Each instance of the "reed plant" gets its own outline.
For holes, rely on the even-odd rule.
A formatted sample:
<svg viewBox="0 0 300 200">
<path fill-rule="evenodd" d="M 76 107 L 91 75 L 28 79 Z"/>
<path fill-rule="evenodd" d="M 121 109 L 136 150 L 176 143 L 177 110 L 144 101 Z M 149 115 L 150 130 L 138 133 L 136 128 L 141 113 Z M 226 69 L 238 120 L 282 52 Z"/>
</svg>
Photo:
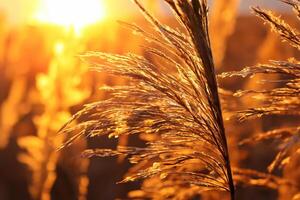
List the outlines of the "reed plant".
<svg viewBox="0 0 300 200">
<path fill-rule="evenodd" d="M 127 155 L 131 163 L 138 165 L 138 170 L 124 178 L 123 182 L 159 177 L 162 189 L 170 186 L 192 188 L 195 195 L 207 190 L 217 190 L 229 192 L 231 199 L 235 199 L 235 189 L 232 174 L 225 130 L 223 120 L 214 63 L 208 29 L 208 9 L 206 0 L 164 0 L 171 9 L 180 27 L 173 28 L 161 23 L 146 10 L 138 0 L 133 0 L 150 23 L 155 33 L 150 33 L 133 24 L 122 23 L 127 27 L 131 28 L 135 34 L 143 36 L 146 40 L 154 45 L 145 47 L 145 51 L 160 60 L 156 63 L 145 57 L 133 54 L 121 55 L 98 52 L 88 52 L 80 57 L 89 63 L 93 70 L 127 78 L 131 81 L 127 86 L 105 87 L 101 89 L 111 91 L 111 98 L 90 104 L 73 116 L 70 121 L 63 126 L 59 133 L 74 133 L 63 145 L 68 146 L 81 137 L 91 137 L 107 135 L 109 137 L 118 137 L 122 135 L 129 135 L 146 133 L 155 136 L 155 140 L 147 142 L 145 147 L 120 146 L 116 149 L 88 149 L 83 154 L 88 157 L 95 156 L 104 157 L 108 156 Z M 164 198 L 175 198 L 176 190 L 172 193 L 166 193 Z M 74 126 L 73 122 L 82 118 L 86 119 Z M 144 191 L 143 195 L 151 195 L 151 193 Z"/>
<path fill-rule="evenodd" d="M 240 146 L 249 145 L 253 145 L 267 141 L 272 141 L 277 143 L 277 154 L 267 168 L 268 173 L 273 173 L 278 170 L 282 171 L 287 167 L 297 158 L 299 151 L 299 138 L 300 93 L 300 68 L 299 61 L 295 58 L 291 58 L 286 61 L 271 61 L 267 64 L 259 64 L 250 67 L 246 67 L 240 71 L 222 73 L 220 77 L 230 77 L 234 76 L 251 77 L 261 74 L 260 83 L 263 89 L 258 88 L 251 90 L 239 90 L 234 95 L 238 97 L 249 97 L 256 101 L 258 106 L 248 108 L 240 111 L 237 115 L 241 121 L 249 120 L 255 118 L 260 118 L 273 119 L 268 117 L 277 116 L 282 117 L 284 124 L 280 127 L 260 133 L 256 133 L 253 137 L 247 138 L 240 142 Z M 298 50 L 300 50 L 300 39 L 298 30 L 290 25 L 272 12 L 258 7 L 251 8 L 255 14 L 262 19 L 265 23 L 270 25 L 273 31 L 280 35 L 282 40 Z M 295 199 L 299 199 L 299 191 L 298 175 L 294 174 L 293 178 L 286 176 L 282 177 L 294 183 L 292 188 L 290 185 L 287 194 L 283 199 L 288 198 Z M 300 0 L 282 0 L 282 2 L 291 6 L 299 20 L 300 12 Z M 290 123 L 286 123 L 285 119 L 289 119 Z M 294 163 L 294 170 L 298 170 Z M 281 187 L 275 188 L 280 191 Z M 272 87 L 267 86 L 272 85 Z"/>
</svg>

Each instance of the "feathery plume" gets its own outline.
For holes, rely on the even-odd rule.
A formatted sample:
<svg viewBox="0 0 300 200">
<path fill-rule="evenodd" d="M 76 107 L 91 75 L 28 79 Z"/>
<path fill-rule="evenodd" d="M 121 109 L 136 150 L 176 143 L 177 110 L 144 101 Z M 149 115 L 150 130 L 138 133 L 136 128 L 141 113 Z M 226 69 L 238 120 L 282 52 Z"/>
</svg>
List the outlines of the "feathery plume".
<svg viewBox="0 0 300 200">
<path fill-rule="evenodd" d="M 275 88 L 266 90 L 249 90 L 236 92 L 235 95 L 239 97 L 248 95 L 250 96 L 261 104 L 261 106 L 245 109 L 247 110 L 240 111 L 238 115 L 241 120 L 245 120 L 251 118 L 256 118 L 269 115 L 292 116 L 299 118 L 300 114 L 300 62 L 293 58 L 292 58 L 287 61 L 270 61 L 270 64 L 260 64 L 251 67 L 247 67 L 240 71 L 222 73 L 219 77 L 243 76 L 241 77 L 253 76 L 257 74 L 263 74 L 267 76 L 274 74 L 278 75 L 282 78 L 278 80 L 262 80 L 261 84 L 272 83 L 276 83 Z M 285 165 L 288 164 L 291 158 L 299 149 L 300 134 L 298 125 L 295 127 L 288 127 L 272 130 L 264 133 L 258 134 L 251 138 L 241 142 L 241 144 L 252 144 L 266 140 L 278 140 L 281 144 L 279 147 L 279 151 L 273 162 L 269 165 L 268 170 L 270 172 L 277 168 L 281 168 Z M 298 31 L 290 26 L 280 18 L 276 16 L 270 11 L 265 10 L 258 7 L 253 7 L 253 12 L 271 26 L 273 31 L 277 32 L 281 37 L 283 41 L 287 41 L 292 46 L 300 50 L 300 39 Z M 281 1 L 292 6 L 299 19 L 299 11 L 300 1 L 296 0 L 283 0 Z"/>
<path fill-rule="evenodd" d="M 229 191 L 234 200 L 234 187 L 223 120 L 220 103 L 212 53 L 208 31 L 207 6 L 207 0 L 164 0 L 170 7 L 184 32 L 173 29 L 161 23 L 151 15 L 147 11 L 138 0 L 134 1 L 146 18 L 152 25 L 157 34 L 151 34 L 134 25 L 127 24 L 136 34 L 141 35 L 157 47 L 145 47 L 147 52 L 159 59 L 160 63 L 154 63 L 146 58 L 130 53 L 126 55 L 116 55 L 99 52 L 90 52 L 80 56 L 92 65 L 92 69 L 109 73 L 115 75 L 127 77 L 132 81 L 129 86 L 105 88 L 112 92 L 112 97 L 108 100 L 92 103 L 76 114 L 72 118 L 59 132 L 64 133 L 76 132 L 64 145 L 67 146 L 77 139 L 83 136 L 88 137 L 107 135 L 111 137 L 144 133 L 156 135 L 157 139 L 147 143 L 147 147 L 119 147 L 115 150 L 109 149 L 94 149 L 85 151 L 84 155 L 88 157 L 95 156 L 103 157 L 107 156 L 128 155 L 131 163 L 137 164 L 143 162 L 148 162 L 139 171 L 125 178 L 122 182 L 131 181 L 142 178 L 158 177 L 165 183 L 172 179 L 174 186 L 196 187 L 200 191 L 204 189 Z M 83 117 L 87 117 L 86 121 L 73 126 L 72 122 Z"/>
</svg>

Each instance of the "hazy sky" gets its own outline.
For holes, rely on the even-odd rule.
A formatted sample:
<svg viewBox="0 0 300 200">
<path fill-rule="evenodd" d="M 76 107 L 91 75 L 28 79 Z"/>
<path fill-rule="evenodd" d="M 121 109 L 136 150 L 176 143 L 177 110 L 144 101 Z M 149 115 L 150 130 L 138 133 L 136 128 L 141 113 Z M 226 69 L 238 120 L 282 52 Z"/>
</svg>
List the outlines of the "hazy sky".
<svg viewBox="0 0 300 200">
<path fill-rule="evenodd" d="M 8 20 L 13 24 L 26 22 L 30 16 L 30 15 L 35 8 L 36 5 L 39 0 L 0 0 L 0 15 L 1 15 L 5 14 Z M 283 10 L 287 10 L 288 7 L 281 3 L 277 0 L 241 0 L 241 4 L 240 9 L 241 13 L 249 13 L 249 6 L 253 5 L 257 5 L 265 7 L 283 11 Z M 132 4 L 130 0 L 102 0 L 120 8 L 120 12 L 118 12 L 118 15 L 125 15 L 132 10 Z M 88 2 L 90 0 L 73 0 L 76 1 L 84 1 Z M 153 0 L 147 0 L 150 1 L 155 1 Z"/>
<path fill-rule="evenodd" d="M 288 10 L 288 5 L 287 7 L 284 3 L 277 1 L 279 0 L 241 0 L 241 3 L 240 10 L 244 12 L 247 11 L 248 13 L 250 5 L 251 6 L 256 6 L 256 5 L 268 8 L 270 8 L 278 10 Z"/>
<path fill-rule="evenodd" d="M 6 19 L 7 17 L 9 21 L 13 23 L 22 23 L 27 21 L 27 19 L 33 11 L 34 10 L 38 0 L 0 0 L 0 15 L 5 15 Z"/>
</svg>

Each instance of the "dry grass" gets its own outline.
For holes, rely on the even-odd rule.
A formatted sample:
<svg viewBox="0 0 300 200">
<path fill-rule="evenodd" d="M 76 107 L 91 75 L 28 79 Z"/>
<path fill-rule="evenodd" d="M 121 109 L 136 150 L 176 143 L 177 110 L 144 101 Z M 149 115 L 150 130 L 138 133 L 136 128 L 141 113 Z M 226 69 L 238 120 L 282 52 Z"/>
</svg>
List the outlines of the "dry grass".
<svg viewBox="0 0 300 200">
<path fill-rule="evenodd" d="M 274 115 L 294 118 L 299 120 L 300 110 L 300 64 L 298 60 L 292 58 L 287 61 L 270 61 L 270 64 L 260 64 L 251 67 L 247 67 L 240 71 L 234 72 L 228 72 L 221 75 L 221 77 L 229 77 L 234 76 L 251 77 L 257 74 L 264 74 L 264 80 L 261 80 L 261 84 L 273 84 L 274 88 L 272 89 L 258 90 L 245 90 L 236 92 L 235 96 L 240 97 L 247 96 L 252 98 L 256 101 L 260 103 L 260 106 L 246 109 L 239 112 L 238 117 L 242 120 L 247 120 L 253 118 L 257 118 Z M 278 148 L 279 150 L 276 156 L 272 162 L 268 167 L 268 172 L 272 173 L 275 169 L 283 169 L 299 152 L 299 143 L 300 139 L 299 134 L 300 128 L 296 122 L 296 126 L 284 126 L 280 128 L 257 134 L 253 137 L 240 142 L 241 145 L 250 144 L 254 144 L 268 140 L 272 140 L 279 143 Z M 281 36 L 282 40 L 287 42 L 292 46 L 300 50 L 300 40 L 298 31 L 289 25 L 279 17 L 275 16 L 272 12 L 254 6 L 253 10 L 256 15 L 263 19 L 263 21 L 271 25 L 272 29 Z M 300 1 L 294 0 L 284 0 L 282 1 L 292 6 L 298 17 L 300 12 Z M 281 78 L 275 80 L 267 77 L 275 74 Z M 299 185 L 296 180 L 290 180 L 296 183 L 294 186 L 299 192 Z M 294 199 L 297 195 L 296 193 Z"/>
<path fill-rule="evenodd" d="M 94 103 L 86 106 L 83 110 L 79 112 L 61 129 L 61 133 L 72 132 L 76 134 L 65 143 L 66 147 L 81 137 L 90 137 L 106 135 L 110 137 L 145 133 L 157 136 L 156 140 L 148 142 L 146 147 L 119 147 L 115 150 L 109 149 L 93 149 L 85 151 L 84 156 L 105 156 L 128 155 L 131 163 L 139 165 L 139 170 L 125 178 L 122 182 L 132 181 L 142 178 L 161 177 L 161 189 L 172 186 L 193 188 L 194 193 L 198 194 L 205 190 L 220 190 L 229 192 L 234 200 L 234 186 L 231 171 L 229 156 L 218 91 L 211 47 L 208 33 L 207 4 L 205 0 L 198 1 L 176 0 L 165 0 L 172 10 L 181 27 L 184 31 L 179 31 L 162 24 L 146 11 L 142 5 L 136 0 L 135 2 L 146 18 L 152 25 L 156 34 L 149 33 L 134 25 L 127 24 L 136 34 L 141 35 L 148 41 L 156 45 L 156 48 L 146 47 L 147 52 L 158 58 L 161 62 L 155 63 L 144 57 L 132 54 L 122 55 L 115 55 L 99 52 L 91 52 L 81 56 L 90 63 L 95 71 L 103 71 L 114 75 L 128 77 L 131 81 L 130 85 L 121 87 L 106 87 L 102 88 L 112 92 L 112 97 L 107 100 Z M 73 127 L 72 122 L 85 116 L 89 119 Z M 166 198 L 175 198 L 176 190 L 167 194 Z M 142 195 L 151 194 L 146 191 Z"/>
<path fill-rule="evenodd" d="M 237 37 L 228 38 L 234 29 L 239 0 L 214 0 L 210 23 L 210 35 L 208 29 L 208 9 L 206 0 L 163 0 L 173 12 L 175 20 L 171 22 L 174 26 L 170 27 L 162 23 L 149 13 L 138 0 L 133 0 L 150 24 L 149 30 L 126 22 L 119 22 L 148 43 L 142 47 L 143 56 L 130 53 L 123 55 L 98 52 L 88 52 L 79 57 L 90 65 L 92 70 L 103 73 L 89 75 L 91 82 L 82 82 L 87 67 L 86 63 L 80 63 L 74 56 L 77 50 L 83 48 L 75 38 L 63 38 L 53 50 L 50 68 L 35 70 L 31 61 L 36 54 L 37 65 L 49 64 L 46 58 L 40 53 L 24 53 L 22 49 L 43 49 L 40 45 L 35 46 L 31 42 L 42 43 L 37 36 L 25 31 L 29 35 L 23 39 L 30 42 L 23 46 L 11 45 L 11 41 L 19 41 L 15 34 L 7 36 L 7 46 L 1 39 L 3 59 L 0 59 L 0 68 L 4 67 L 1 87 L 4 91 L 0 95 L 0 150 L 5 147 L 4 166 L 11 166 L 10 159 L 26 165 L 26 173 L 22 174 L 15 168 L 0 170 L 8 184 L 0 182 L 0 200 L 6 187 L 18 190 L 17 176 L 32 173 L 23 179 L 29 180 L 27 185 L 32 199 L 46 199 L 56 198 L 58 191 L 65 191 L 58 195 L 76 195 L 79 200 L 86 200 L 89 181 L 87 177 L 89 159 L 80 160 L 80 152 L 85 158 L 96 157 L 118 156 L 121 162 L 125 157 L 133 164 L 119 183 L 143 180 L 140 189 L 129 192 L 128 199 L 180 200 L 193 199 L 242 199 L 243 194 L 249 196 L 249 191 L 262 187 L 270 193 L 277 193 L 278 199 L 300 199 L 300 155 L 300 128 L 299 124 L 300 106 L 300 62 L 293 57 L 284 61 L 271 61 L 266 64 L 259 64 L 237 71 L 222 73 L 218 78 L 239 77 L 246 79 L 254 77 L 251 82 L 259 82 L 250 86 L 252 90 L 245 90 L 245 86 L 234 92 L 220 88 L 216 79 L 215 67 L 221 65 L 225 55 L 226 46 L 231 42 L 237 42 L 229 46 L 229 54 L 242 62 L 248 62 L 240 52 L 247 52 L 249 48 L 239 43 L 242 37 L 250 43 L 259 43 L 262 36 L 262 30 L 254 37 L 248 33 L 244 36 L 237 31 Z M 275 31 L 289 47 L 295 51 L 300 50 L 300 40 L 299 31 L 272 12 L 255 6 L 252 11 Z M 93 43 L 89 48 L 95 48 L 94 43 L 100 43 L 107 49 L 112 49 L 106 42 L 111 40 L 118 31 L 110 25 L 98 26 L 99 32 L 86 32 L 93 39 L 79 42 Z M 96 84 L 93 79 L 97 76 L 100 81 L 108 79 L 107 84 L 118 82 L 121 86 L 102 86 L 99 99 L 108 94 L 106 99 L 86 105 L 83 109 L 71 117 L 71 113 L 87 98 L 95 99 L 91 93 Z M 74 141 L 82 138 L 105 136 L 118 139 L 118 146 L 113 149 L 88 149 L 86 140 Z M 265 49 L 282 58 L 290 53 L 271 45 L 277 38 L 270 35 L 258 49 Z M 128 40 L 125 30 L 114 47 L 121 53 L 127 45 L 137 52 L 136 43 Z M 96 177 L 92 166 L 90 173 L 92 184 L 96 179 L 97 185 L 92 185 L 88 197 L 95 195 L 93 187 L 102 188 L 98 181 L 108 177 L 98 177 L 98 168 Z M 293 8 L 298 19 L 300 18 L 300 0 L 280 0 Z M 133 135 L 137 135 L 143 141 L 133 146 L 131 140 Z M 149 0 L 147 6 L 155 9 L 160 1 Z M 93 38 L 105 29 L 110 29 L 106 32 L 107 37 Z M 21 57 L 13 51 L 9 53 L 10 49 L 20 49 Z M 229 83 L 233 89 L 244 83 Z M 250 166 L 251 169 L 239 169 L 239 165 Z M 268 199 L 260 193 L 258 199 Z M 236 196 L 235 185 L 240 189 Z M 67 147 L 60 151 L 55 151 L 60 147 Z M 249 26 L 250 22 L 247 16 L 248 23 L 241 27 Z M 67 194 L 68 187 L 74 190 Z M 57 130 L 66 123 L 60 130 L 57 136 Z M 109 167 L 109 172 L 115 169 Z M 224 127 L 226 121 L 226 134 Z"/>
<path fill-rule="evenodd" d="M 22 163 L 26 165 L 31 173 L 31 178 L 29 188 L 32 199 L 37 200 L 41 199 L 46 200 L 50 200 L 53 187 L 57 177 L 57 173 L 56 169 L 62 159 L 63 151 L 58 152 L 56 151 L 62 144 L 64 140 L 64 135 L 57 136 L 56 131 L 71 117 L 70 108 L 86 99 L 89 94 L 89 90 L 81 86 L 81 82 L 75 79 L 83 76 L 87 68 L 85 64 L 76 65 L 76 61 L 73 56 L 75 52 L 64 47 L 63 52 L 57 52 L 54 45 L 54 55 L 53 59 L 49 65 L 49 69 L 47 73 L 37 75 L 36 85 L 37 89 L 36 93 L 38 101 L 42 108 L 41 114 L 34 117 L 34 121 L 36 129 L 35 135 L 29 135 L 17 138 L 17 142 L 20 148 L 26 150 L 20 152 L 17 159 Z M 76 169 L 78 176 L 77 185 L 78 183 L 78 195 L 81 200 L 85 200 L 87 181 L 86 174 L 88 161 L 81 160 Z M 64 81 L 68 84 L 57 84 Z M 75 148 L 80 148 L 77 144 Z M 72 69 L 68 66 L 74 66 Z M 68 155 L 71 156 L 70 150 Z M 64 162 L 68 162 L 67 158 Z"/>
<path fill-rule="evenodd" d="M 129 157 L 130 162 L 135 165 L 122 182 L 146 179 L 141 190 L 129 193 L 130 198 L 163 199 L 187 199 L 201 195 L 203 191 L 212 190 L 226 191 L 230 193 L 231 199 L 235 199 L 235 191 L 219 96 L 219 91 L 223 94 L 225 90 L 219 90 L 217 84 L 214 63 L 208 31 L 207 6 L 207 1 L 165 0 L 172 10 L 180 26 L 176 29 L 166 26 L 153 17 L 139 2 L 134 0 L 146 18 L 151 23 L 155 33 L 149 33 L 135 25 L 123 23 L 136 34 L 145 38 L 152 46 L 145 47 L 147 52 L 158 60 L 157 62 L 135 54 L 120 55 L 97 52 L 90 52 L 80 57 L 91 64 L 93 70 L 127 78 L 131 81 L 128 86 L 105 87 L 101 89 L 111 92 L 111 99 L 97 102 L 88 105 L 74 116 L 59 132 L 64 133 L 74 133 L 63 146 L 68 146 L 81 137 L 90 137 L 101 136 L 116 137 L 135 134 L 146 135 L 147 147 L 130 147 L 120 146 L 116 149 L 89 149 L 82 154 L 87 157 L 97 156 L 101 157 L 125 155 Z M 279 74 L 285 79 L 273 81 L 263 80 L 264 84 L 275 83 L 280 86 L 273 89 L 238 91 L 233 96 L 240 97 L 249 95 L 260 102 L 261 106 L 239 111 L 238 116 L 241 121 L 270 115 L 293 116 L 299 116 L 300 112 L 299 89 L 299 62 L 294 59 L 287 61 L 272 61 L 268 64 L 261 64 L 251 67 L 247 67 L 241 71 L 223 73 L 220 77 L 224 78 L 234 76 L 250 77 L 259 74 Z M 296 182 L 270 174 L 277 168 L 281 168 L 289 162 L 293 153 L 299 152 L 299 127 L 285 127 L 256 135 L 252 138 L 241 141 L 239 145 L 252 144 L 271 139 L 276 139 L 281 143 L 279 152 L 274 160 L 268 167 L 268 174 L 247 169 L 234 169 L 234 178 L 237 183 L 243 185 L 262 186 L 277 190 L 283 185 L 295 188 L 300 188 Z M 271 12 L 258 8 L 253 8 L 254 12 L 272 27 L 283 39 L 299 50 L 300 40 L 298 32 L 278 17 L 274 16 Z M 299 15 L 299 1 L 283 1 L 294 7 L 295 11 Z M 73 126 L 73 122 L 84 118 L 84 122 Z"/>
</svg>

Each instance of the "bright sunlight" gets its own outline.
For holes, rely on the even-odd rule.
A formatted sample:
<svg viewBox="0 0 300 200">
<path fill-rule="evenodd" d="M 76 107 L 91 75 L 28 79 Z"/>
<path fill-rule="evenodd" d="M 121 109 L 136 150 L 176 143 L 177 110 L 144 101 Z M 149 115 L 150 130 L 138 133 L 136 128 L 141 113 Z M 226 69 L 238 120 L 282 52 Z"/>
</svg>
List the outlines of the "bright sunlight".
<svg viewBox="0 0 300 200">
<path fill-rule="evenodd" d="M 34 17 L 34 21 L 49 23 L 55 24 L 67 27 L 71 27 L 78 31 L 86 26 L 100 21 L 104 18 L 106 14 L 104 5 L 103 0 L 41 0 L 41 2 L 36 13 Z"/>
</svg>

